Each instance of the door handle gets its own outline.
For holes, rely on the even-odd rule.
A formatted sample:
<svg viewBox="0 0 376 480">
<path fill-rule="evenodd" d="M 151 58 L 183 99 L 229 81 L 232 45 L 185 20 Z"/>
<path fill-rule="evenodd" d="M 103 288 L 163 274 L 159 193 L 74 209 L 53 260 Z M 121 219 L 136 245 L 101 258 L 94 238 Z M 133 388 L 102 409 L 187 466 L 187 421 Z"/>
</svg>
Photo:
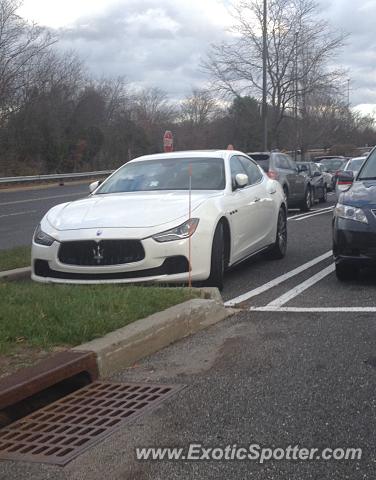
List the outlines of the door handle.
<svg viewBox="0 0 376 480">
<path fill-rule="evenodd" d="M 259 197 L 255 197 L 254 200 L 254 202 L 259 202 L 260 200 L 260 198 Z"/>
</svg>

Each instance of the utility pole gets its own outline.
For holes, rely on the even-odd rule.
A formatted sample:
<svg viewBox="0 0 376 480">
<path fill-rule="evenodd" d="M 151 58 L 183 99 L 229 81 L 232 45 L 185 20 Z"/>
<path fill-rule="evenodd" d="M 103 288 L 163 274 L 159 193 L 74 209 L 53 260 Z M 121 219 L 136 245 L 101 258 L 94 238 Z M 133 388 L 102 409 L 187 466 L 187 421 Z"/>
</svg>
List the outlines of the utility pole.
<svg viewBox="0 0 376 480">
<path fill-rule="evenodd" d="M 262 31 L 263 35 L 263 81 L 262 104 L 262 114 L 263 136 L 263 151 L 268 151 L 268 132 L 267 109 L 267 0 L 264 0 L 263 5 L 263 27 Z"/>
<path fill-rule="evenodd" d="M 295 51 L 294 74 L 294 84 L 295 96 L 294 109 L 295 131 L 295 144 L 294 155 L 295 163 L 297 160 L 297 153 L 299 142 L 299 136 L 298 113 L 298 40 L 299 32 L 295 32 Z"/>
</svg>

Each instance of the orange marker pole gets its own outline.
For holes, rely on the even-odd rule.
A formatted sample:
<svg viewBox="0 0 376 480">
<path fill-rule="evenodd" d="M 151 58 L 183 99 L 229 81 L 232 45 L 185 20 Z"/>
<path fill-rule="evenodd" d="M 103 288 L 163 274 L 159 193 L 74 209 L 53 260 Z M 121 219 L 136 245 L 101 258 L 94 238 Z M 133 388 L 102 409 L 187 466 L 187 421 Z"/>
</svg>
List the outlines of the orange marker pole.
<svg viewBox="0 0 376 480">
<path fill-rule="evenodd" d="M 191 221 L 192 207 L 191 200 L 192 180 L 192 164 L 190 164 L 189 167 L 189 230 L 191 230 Z M 191 257 L 191 241 L 192 237 L 190 233 L 189 238 L 189 250 L 188 254 L 189 268 L 189 276 L 188 287 L 192 289 L 192 278 Z"/>
</svg>

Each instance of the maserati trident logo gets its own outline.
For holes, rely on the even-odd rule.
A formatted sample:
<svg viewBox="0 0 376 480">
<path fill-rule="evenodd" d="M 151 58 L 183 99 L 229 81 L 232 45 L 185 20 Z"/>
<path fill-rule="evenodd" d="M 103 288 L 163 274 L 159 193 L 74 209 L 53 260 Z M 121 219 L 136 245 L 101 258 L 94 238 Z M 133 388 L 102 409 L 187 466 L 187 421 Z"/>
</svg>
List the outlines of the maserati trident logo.
<svg viewBox="0 0 376 480">
<path fill-rule="evenodd" d="M 97 230 L 96 235 L 97 236 L 101 236 L 103 232 L 102 230 Z"/>
<path fill-rule="evenodd" d="M 96 262 L 98 265 L 103 261 L 104 257 L 104 249 L 100 247 L 99 243 L 94 249 L 93 247 L 93 258 Z"/>
</svg>

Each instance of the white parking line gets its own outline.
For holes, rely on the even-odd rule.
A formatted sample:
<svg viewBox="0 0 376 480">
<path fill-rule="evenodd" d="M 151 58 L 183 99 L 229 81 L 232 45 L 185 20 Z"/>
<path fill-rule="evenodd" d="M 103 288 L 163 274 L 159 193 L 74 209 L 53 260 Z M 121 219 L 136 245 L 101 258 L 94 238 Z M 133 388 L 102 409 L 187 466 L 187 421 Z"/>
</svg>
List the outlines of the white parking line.
<svg viewBox="0 0 376 480">
<path fill-rule="evenodd" d="M 31 198 L 23 200 L 20 200 L 9 202 L 0 203 L 0 206 L 4 206 L 18 204 L 40 201 L 59 198 L 68 197 L 80 196 L 84 196 L 86 194 L 82 193 L 71 193 L 69 194 L 64 194 L 52 196 L 45 197 Z"/>
<path fill-rule="evenodd" d="M 268 304 L 267 307 L 274 308 L 278 308 L 287 303 L 294 298 L 304 291 L 312 286 L 330 274 L 335 270 L 335 264 L 330 265 L 311 277 L 279 297 Z"/>
<path fill-rule="evenodd" d="M 17 216 L 22 215 L 29 214 L 37 212 L 37 210 L 33 210 L 31 211 L 27 211 L 15 213 L 6 214 L 2 215 L 0 215 L 0 218 L 8 217 L 13 216 Z"/>
<path fill-rule="evenodd" d="M 288 220 L 297 220 L 301 218 L 303 219 L 310 216 L 317 215 L 322 213 L 326 213 L 334 209 L 334 206 L 329 206 L 331 207 L 327 207 L 319 209 L 314 209 L 308 212 L 297 215 L 291 216 L 293 217 L 288 217 Z"/>
<path fill-rule="evenodd" d="M 315 265 L 328 258 L 332 255 L 332 249 L 322 255 L 317 257 L 310 261 L 278 277 L 277 277 L 261 286 L 254 289 L 239 296 L 225 302 L 225 306 L 234 306 L 260 294 L 276 286 L 292 277 L 297 275 Z"/>
<path fill-rule="evenodd" d="M 301 221 L 306 219 L 309 218 L 324 214 L 331 213 L 334 209 L 334 207 L 331 207 L 325 211 L 320 211 L 320 212 L 308 215 L 305 216 L 300 218 L 295 219 L 295 221 Z"/>
<path fill-rule="evenodd" d="M 367 313 L 376 312 L 376 307 L 282 307 L 276 308 L 274 307 L 265 306 L 261 307 L 250 307 L 249 311 L 274 312 L 287 312 L 304 313 L 337 312 L 352 312 L 354 313 L 359 312 L 359 313 L 363 312 Z"/>
</svg>

